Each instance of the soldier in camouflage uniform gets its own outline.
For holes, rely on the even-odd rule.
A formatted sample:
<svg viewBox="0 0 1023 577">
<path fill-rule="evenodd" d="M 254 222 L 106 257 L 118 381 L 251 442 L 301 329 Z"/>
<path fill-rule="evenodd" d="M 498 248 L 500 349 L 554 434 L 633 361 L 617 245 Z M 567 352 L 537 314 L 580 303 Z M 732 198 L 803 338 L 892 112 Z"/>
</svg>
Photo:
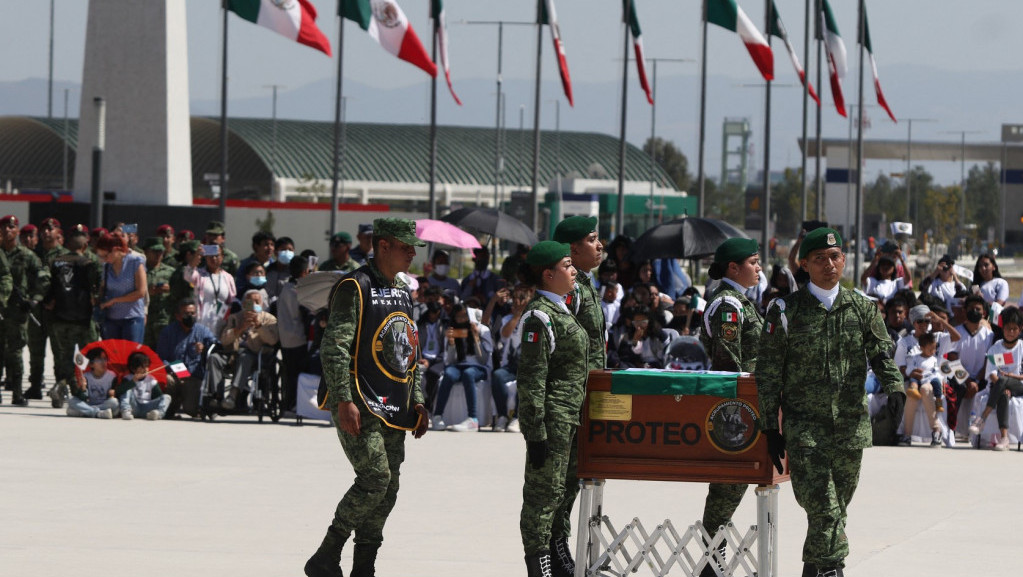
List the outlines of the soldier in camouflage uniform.
<svg viewBox="0 0 1023 577">
<path fill-rule="evenodd" d="M 70 395 L 69 385 L 74 382 L 74 367 L 73 358 L 75 346 L 82 347 L 98 339 L 98 332 L 92 323 L 93 307 L 98 300 L 103 271 L 101 263 L 87 251 L 89 237 L 87 228 L 82 225 L 78 225 L 70 231 L 67 246 L 69 252 L 58 257 L 50 264 L 51 286 L 45 306 L 52 316 L 52 342 L 54 350 L 54 372 L 57 383 L 49 392 L 53 408 L 61 408 Z"/>
<path fill-rule="evenodd" d="M 12 390 L 13 404 L 24 406 L 28 403 L 22 393 L 22 381 L 24 370 L 22 352 L 27 340 L 27 326 L 30 316 L 34 317 L 49 287 L 49 271 L 43 267 L 38 257 L 31 251 L 17 243 L 18 235 L 18 219 L 11 214 L 0 219 L 0 232 L 2 232 L 2 248 L 11 271 L 13 287 L 12 294 L 2 312 L 3 320 L 0 336 L 0 349 L 6 372 L 6 379 Z"/>
<path fill-rule="evenodd" d="M 606 350 L 607 328 L 600 297 L 587 273 L 599 266 L 603 252 L 603 247 L 599 239 L 596 217 L 571 216 L 560 222 L 554 230 L 553 241 L 569 244 L 571 261 L 577 270 L 574 289 L 566 297 L 566 304 L 586 332 L 588 339 L 588 353 L 587 374 L 592 370 L 603 370 L 606 366 Z M 580 488 L 577 476 L 577 442 L 573 439 L 565 483 L 565 495 L 561 506 L 554 515 L 551 531 L 552 574 L 556 577 L 571 577 L 575 570 L 569 539 L 571 532 L 571 512 Z"/>
<path fill-rule="evenodd" d="M 51 354 L 56 355 L 57 348 L 54 340 L 53 325 L 54 321 L 52 312 L 44 307 L 33 313 L 39 323 L 29 321 L 28 327 L 28 346 L 30 355 L 29 388 L 24 393 L 25 399 L 42 399 L 42 387 L 44 374 L 46 341 L 50 340 Z M 56 218 L 48 217 L 39 226 L 40 241 L 35 251 L 45 269 L 49 270 L 50 266 L 57 257 L 69 253 L 63 245 L 64 241 L 60 223 Z"/>
<path fill-rule="evenodd" d="M 240 264 L 240 260 L 237 254 L 226 247 L 226 236 L 224 223 L 217 221 L 210 221 L 204 234 L 204 239 L 203 244 L 216 244 L 220 246 L 223 259 L 221 269 L 233 276 L 237 274 Z"/>
<path fill-rule="evenodd" d="M 518 373 L 519 418 L 521 431 L 527 443 L 527 461 L 524 474 L 523 504 L 519 519 L 528 577 L 551 577 L 552 573 L 552 530 L 557 517 L 563 517 L 569 472 L 576 453 L 575 440 L 589 366 L 589 335 L 565 302 L 565 296 L 573 291 L 577 272 L 572 264 L 569 245 L 552 241 L 543 241 L 534 246 L 527 256 L 525 267 L 526 282 L 537 287 L 537 294 L 527 307 L 520 320 L 521 332 L 520 367 L 530 367 Z M 560 531 L 567 533 L 567 526 Z"/>
<path fill-rule="evenodd" d="M 354 271 L 360 266 L 354 259 L 350 258 L 349 253 L 353 239 L 349 233 L 342 231 L 334 234 L 330 240 L 330 253 L 331 259 L 321 264 L 318 268 L 319 271 L 340 271 L 344 273 L 348 273 Z"/>
<path fill-rule="evenodd" d="M 714 260 L 708 272 L 710 278 L 721 281 L 711 297 L 704 315 L 704 329 L 700 338 L 710 360 L 710 369 L 722 371 L 754 372 L 757 364 L 757 351 L 763 320 L 756 307 L 744 294 L 747 289 L 758 284 L 760 271 L 759 246 L 755 240 L 744 238 L 731 238 L 717 246 Z M 712 537 L 730 520 L 747 489 L 747 484 L 710 483 L 702 523 Z M 706 565 L 701 573 L 702 577 L 710 577 L 716 574 L 712 565 Z"/>
<path fill-rule="evenodd" d="M 405 284 L 396 273 L 407 272 L 418 247 L 426 244 L 415 237 L 415 221 L 389 218 L 374 221 L 374 259 L 336 284 L 329 300 L 330 315 L 321 346 L 324 375 L 319 398 L 321 408 L 329 408 L 342 447 L 357 477 L 337 506 L 334 519 L 316 553 L 305 564 L 305 574 L 311 577 L 342 576 L 339 566 L 342 547 L 354 530 L 355 546 L 350 577 L 373 576 L 376 556 L 383 539 L 382 529 L 396 501 L 401 463 L 404 459 L 406 431 L 413 431 L 417 440 L 427 432 L 429 422 L 417 371 L 419 352 L 416 324 L 411 319 L 413 299 Z"/>
<path fill-rule="evenodd" d="M 839 232 L 823 227 L 805 235 L 798 254 L 803 269 L 809 273 L 810 283 L 792 294 L 774 301 L 767 311 L 758 357 L 757 383 L 762 425 L 773 462 L 780 472 L 787 447 L 793 495 L 807 514 L 808 530 L 803 549 L 803 576 L 842 577 L 849 546 L 845 532 L 847 509 L 858 482 L 863 449 L 870 446 L 872 437 L 864 386 L 869 363 L 900 420 L 905 401 L 902 377 L 891 356 L 892 343 L 876 304 L 860 294 L 839 285 L 845 263 Z M 779 408 L 784 420 L 779 424 Z"/>
<path fill-rule="evenodd" d="M 143 242 L 141 247 L 144 251 L 146 256 L 146 269 L 149 300 L 144 338 L 144 344 L 155 349 L 158 335 L 170 322 L 173 316 L 175 306 L 175 302 L 171 300 L 170 280 L 175 270 L 162 262 L 165 246 L 161 238 L 157 237 L 149 237 Z"/>
<path fill-rule="evenodd" d="M 180 264 L 177 259 L 177 251 L 174 246 L 175 234 L 174 228 L 170 224 L 159 225 L 156 232 L 156 236 L 161 239 L 164 249 L 162 263 L 174 269 Z"/>
</svg>

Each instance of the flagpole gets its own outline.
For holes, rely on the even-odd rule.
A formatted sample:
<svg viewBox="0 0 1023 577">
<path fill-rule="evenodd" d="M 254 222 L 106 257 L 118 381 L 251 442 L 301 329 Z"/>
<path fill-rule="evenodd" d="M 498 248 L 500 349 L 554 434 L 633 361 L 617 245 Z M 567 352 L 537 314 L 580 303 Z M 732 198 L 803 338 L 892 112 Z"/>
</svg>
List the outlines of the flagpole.
<svg viewBox="0 0 1023 577">
<path fill-rule="evenodd" d="M 224 0 L 222 4 L 223 17 L 222 28 L 222 63 L 220 137 L 221 151 L 221 158 L 219 178 L 219 220 L 226 225 L 226 210 L 228 191 L 227 181 L 228 155 L 227 97 L 228 86 L 227 82 L 228 74 L 227 70 L 228 64 L 228 0 Z"/>
<path fill-rule="evenodd" d="M 437 78 L 435 74 L 431 79 L 430 129 L 429 183 L 429 219 L 436 219 L 437 215 L 436 202 L 436 182 L 437 142 L 437 126 L 436 122 L 437 108 Z M 433 18 L 432 50 L 431 57 L 433 61 L 437 62 L 437 52 L 439 28 L 439 15 L 434 13 Z"/>
<path fill-rule="evenodd" d="M 625 0 L 623 16 L 624 27 L 622 69 L 622 89 L 620 119 L 618 190 L 614 236 L 624 235 L 624 202 L 625 198 L 624 183 L 626 148 L 627 105 L 627 94 L 628 48 L 630 31 L 629 26 L 629 15 L 633 0 Z"/>
<path fill-rule="evenodd" d="M 541 141 L 540 124 L 540 110 L 542 57 L 542 41 L 543 27 L 542 20 L 543 0 L 537 0 L 537 40 L 534 108 L 534 140 L 532 164 L 532 178 L 531 205 L 533 230 L 539 232 L 539 211 L 538 207 L 539 201 L 539 157 Z M 546 237 L 544 233 L 540 238 Z"/>
<path fill-rule="evenodd" d="M 808 191 L 807 186 L 807 155 L 808 145 L 807 141 L 808 131 L 809 82 L 804 82 L 802 109 L 802 150 L 800 179 L 801 199 L 801 220 L 806 222 L 807 218 Z M 811 0 L 805 0 L 804 52 L 804 67 L 809 67 L 810 28 L 811 12 Z M 803 74 L 809 78 L 809 69 Z"/>
<path fill-rule="evenodd" d="M 337 231 L 337 210 L 339 199 L 339 186 L 340 174 L 342 117 L 341 119 L 343 76 L 343 56 L 344 52 L 343 43 L 344 18 L 342 14 L 342 0 L 338 0 L 337 18 L 338 22 L 338 58 L 336 72 L 334 131 L 332 167 L 332 180 L 330 218 L 330 234 L 331 238 Z"/>
<path fill-rule="evenodd" d="M 700 109 L 698 147 L 698 216 L 703 217 L 705 213 L 705 150 L 706 108 L 706 85 L 708 14 L 708 0 L 703 0 L 701 63 L 700 102 Z"/>
<path fill-rule="evenodd" d="M 763 183 L 763 198 L 762 235 L 761 247 L 762 261 L 766 263 L 768 256 L 768 250 L 770 235 L 770 143 L 771 117 L 771 95 L 772 79 L 767 79 L 765 86 L 765 117 L 764 140 Z M 773 0 L 765 0 L 767 44 L 769 49 L 771 48 L 772 36 L 770 32 L 772 28 L 773 10 Z"/>
<path fill-rule="evenodd" d="M 822 106 L 817 106 L 816 111 L 815 133 L 816 143 L 815 170 L 816 204 L 816 220 L 824 221 L 824 207 L 823 184 L 821 171 L 822 139 L 821 125 L 822 121 Z M 817 85 L 820 90 L 822 86 L 822 50 L 823 32 L 821 28 L 821 13 L 822 9 L 821 0 L 814 0 L 815 6 L 814 18 L 816 31 L 815 37 L 817 52 L 816 63 L 817 79 Z"/>
<path fill-rule="evenodd" d="M 858 4 L 859 40 L 859 73 L 858 100 L 860 104 L 859 111 L 860 116 L 857 125 L 856 183 L 856 197 L 855 218 L 856 238 L 854 266 L 854 280 L 859 279 L 863 256 L 862 248 L 863 228 L 862 210 L 863 202 L 863 180 L 862 176 L 863 162 L 863 108 L 864 88 L 863 84 L 864 76 L 864 51 L 865 9 L 864 0 L 859 0 Z"/>
</svg>

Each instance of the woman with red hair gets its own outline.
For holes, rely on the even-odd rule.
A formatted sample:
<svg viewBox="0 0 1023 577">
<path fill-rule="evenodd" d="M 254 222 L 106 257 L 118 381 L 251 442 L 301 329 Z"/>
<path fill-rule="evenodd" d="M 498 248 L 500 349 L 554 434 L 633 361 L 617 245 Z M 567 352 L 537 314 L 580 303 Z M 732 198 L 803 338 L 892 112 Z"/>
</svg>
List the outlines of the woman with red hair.
<svg viewBox="0 0 1023 577">
<path fill-rule="evenodd" d="M 145 262 L 145 257 L 129 250 L 126 238 L 119 235 L 103 235 L 96 244 L 95 251 L 97 255 L 104 264 L 103 287 L 99 306 L 104 315 L 101 325 L 101 334 L 104 339 L 123 339 L 141 343 L 144 337 L 147 290 L 147 280 Z"/>
</svg>

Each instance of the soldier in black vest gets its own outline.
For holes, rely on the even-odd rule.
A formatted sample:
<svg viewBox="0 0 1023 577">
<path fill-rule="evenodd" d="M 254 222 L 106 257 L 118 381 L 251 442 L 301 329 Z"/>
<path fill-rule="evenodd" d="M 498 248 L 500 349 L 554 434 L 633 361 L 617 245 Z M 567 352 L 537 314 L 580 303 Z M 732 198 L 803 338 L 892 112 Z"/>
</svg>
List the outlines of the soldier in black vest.
<svg viewBox="0 0 1023 577">
<path fill-rule="evenodd" d="M 330 315 L 320 350 L 324 373 L 319 398 L 321 408 L 330 409 L 340 442 L 357 478 L 337 506 L 334 519 L 317 551 L 305 564 L 305 574 L 311 577 L 331 577 L 343 575 L 339 566 L 342 547 L 354 530 L 355 547 L 350 577 L 374 576 L 375 557 L 382 542 L 382 528 L 396 501 L 400 465 L 404 459 L 404 444 L 407 430 L 419 438 L 425 434 L 430 421 L 424 405 L 417 362 L 420 355 L 417 328 L 412 319 L 412 296 L 397 273 L 408 271 L 418 247 L 426 245 L 415 236 L 415 222 L 409 219 L 377 219 L 373 225 L 373 255 L 366 265 L 347 275 L 334 287 L 329 303 Z"/>
</svg>

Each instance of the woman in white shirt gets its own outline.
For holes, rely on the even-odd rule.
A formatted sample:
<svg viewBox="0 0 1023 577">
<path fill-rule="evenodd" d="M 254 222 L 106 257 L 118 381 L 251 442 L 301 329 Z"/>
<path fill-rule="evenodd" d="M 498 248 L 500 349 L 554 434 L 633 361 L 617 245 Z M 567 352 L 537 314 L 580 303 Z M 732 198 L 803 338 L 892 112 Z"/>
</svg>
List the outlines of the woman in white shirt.
<svg viewBox="0 0 1023 577">
<path fill-rule="evenodd" d="M 192 271 L 190 280 L 194 287 L 195 297 L 198 304 L 198 317 L 197 322 L 204 325 L 215 335 L 219 337 L 230 310 L 229 306 L 236 296 L 236 288 L 234 277 L 221 268 L 223 261 L 223 248 L 218 249 L 214 254 L 213 249 L 216 245 L 204 245 L 205 269 L 196 268 Z M 212 251 L 207 254 L 206 249 Z"/>
<path fill-rule="evenodd" d="M 975 264 L 973 286 L 977 286 L 979 291 L 989 306 L 998 303 L 999 312 L 1009 297 L 1009 287 L 1007 281 L 1001 277 L 995 258 L 992 254 L 986 253 L 979 256 Z M 993 319 L 997 313 L 993 311 L 991 315 Z"/>
<path fill-rule="evenodd" d="M 895 262 L 887 256 L 880 256 L 873 275 L 866 278 L 864 286 L 865 293 L 869 296 L 876 297 L 883 303 L 890 299 L 897 292 L 906 288 L 912 288 L 908 271 L 904 272 L 905 276 L 897 278 Z"/>
<path fill-rule="evenodd" d="M 966 292 L 966 287 L 960 280 L 954 269 L 955 261 L 951 256 L 946 254 L 941 257 L 929 283 L 925 283 L 926 292 L 943 300 L 947 309 L 951 311 L 958 297 L 964 296 Z"/>
</svg>

